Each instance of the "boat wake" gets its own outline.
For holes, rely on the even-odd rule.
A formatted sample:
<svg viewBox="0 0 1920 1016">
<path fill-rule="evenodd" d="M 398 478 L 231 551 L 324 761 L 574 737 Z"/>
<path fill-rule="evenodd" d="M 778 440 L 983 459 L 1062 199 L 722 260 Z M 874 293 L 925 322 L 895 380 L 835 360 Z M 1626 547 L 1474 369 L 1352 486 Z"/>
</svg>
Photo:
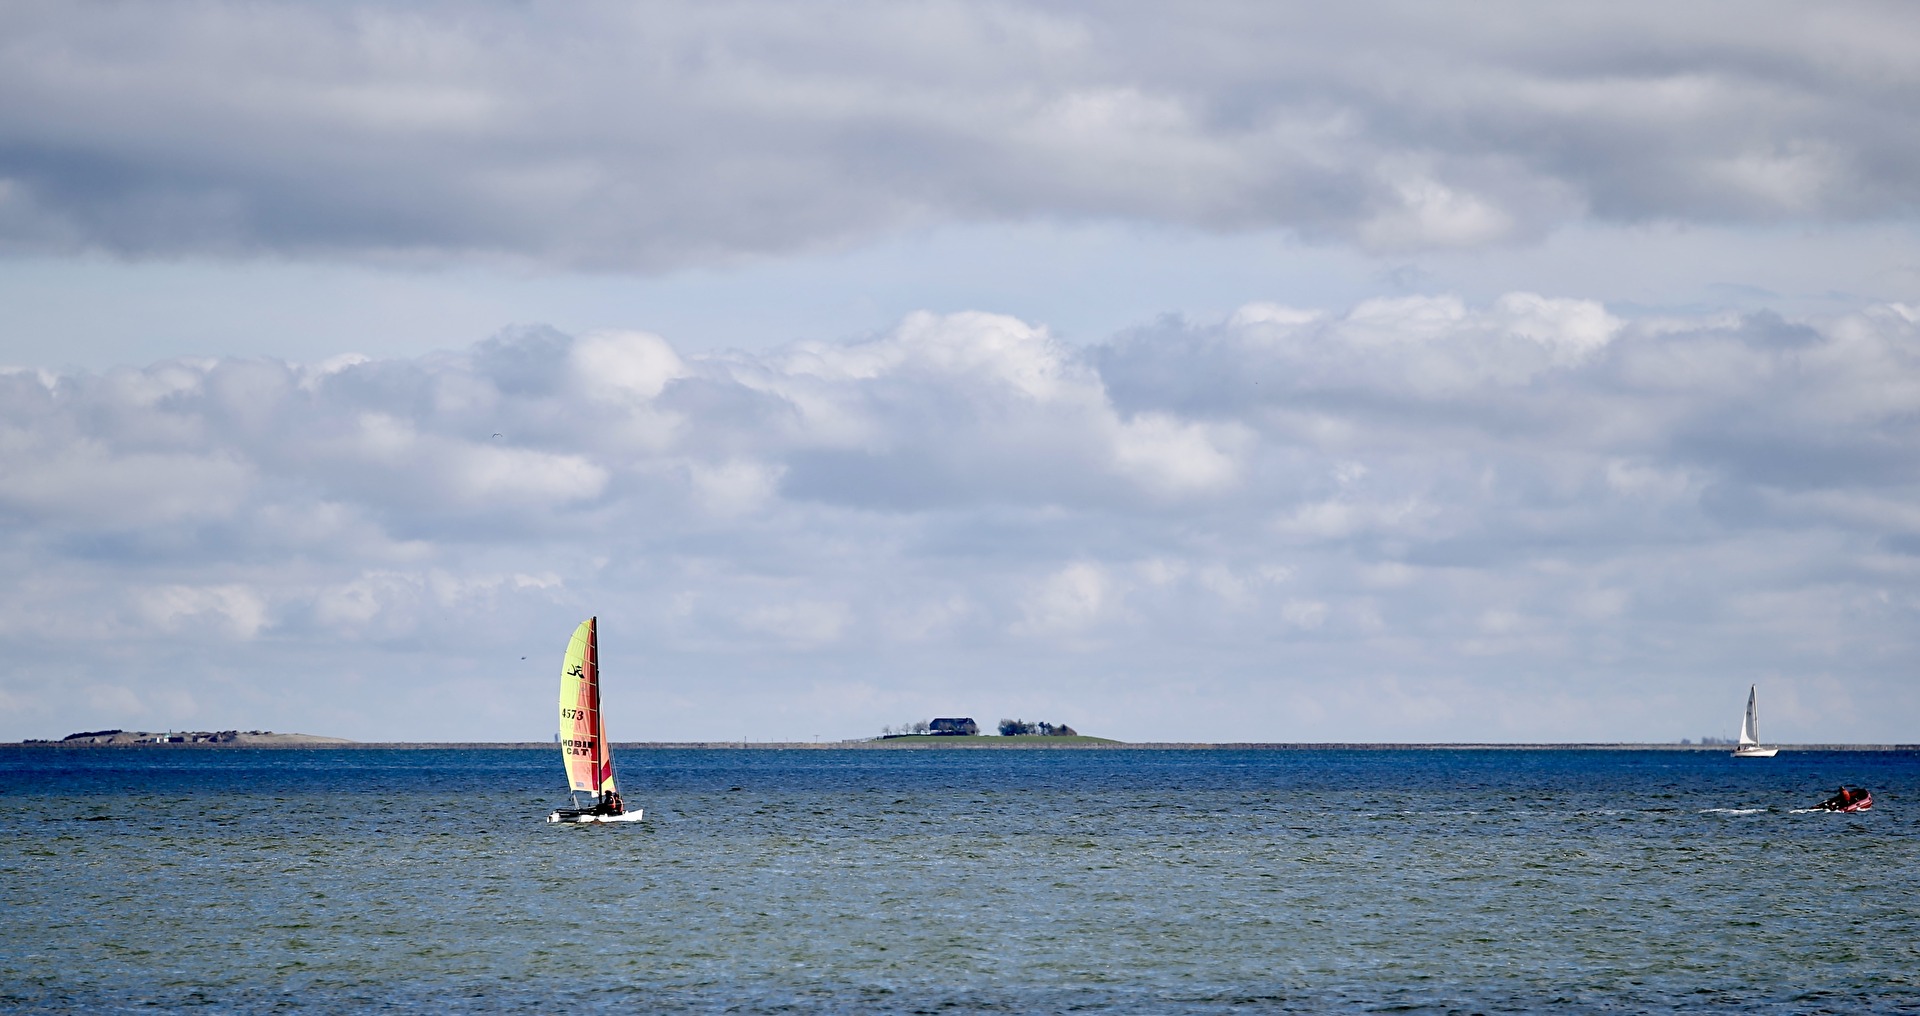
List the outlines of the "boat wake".
<svg viewBox="0 0 1920 1016">
<path fill-rule="evenodd" d="M 1761 807 L 1763 808 L 1714 808 L 1702 809 L 1700 814 L 1717 814 L 1739 816 L 1766 813 L 1772 809 Z"/>
</svg>

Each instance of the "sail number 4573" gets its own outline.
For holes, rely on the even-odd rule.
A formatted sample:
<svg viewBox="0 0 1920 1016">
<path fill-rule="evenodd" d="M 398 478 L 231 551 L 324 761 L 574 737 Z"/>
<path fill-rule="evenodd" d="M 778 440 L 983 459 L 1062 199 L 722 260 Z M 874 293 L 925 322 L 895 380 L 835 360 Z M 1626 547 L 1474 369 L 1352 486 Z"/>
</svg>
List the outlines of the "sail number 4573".
<svg viewBox="0 0 1920 1016">
<path fill-rule="evenodd" d="M 587 715 L 587 711 L 580 709 L 562 707 L 559 713 L 563 719 L 579 719 L 583 718 Z"/>
</svg>

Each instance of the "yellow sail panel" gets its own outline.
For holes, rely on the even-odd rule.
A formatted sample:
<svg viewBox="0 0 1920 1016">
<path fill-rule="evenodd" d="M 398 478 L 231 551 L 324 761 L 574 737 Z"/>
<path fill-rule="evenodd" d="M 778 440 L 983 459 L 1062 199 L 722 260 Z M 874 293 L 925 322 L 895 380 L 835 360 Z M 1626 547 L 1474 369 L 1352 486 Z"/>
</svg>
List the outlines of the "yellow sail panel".
<svg viewBox="0 0 1920 1016">
<path fill-rule="evenodd" d="M 599 701 L 596 619 L 590 618 L 577 627 L 569 643 L 563 664 L 559 700 L 559 732 L 570 789 L 578 791 L 601 792 L 603 779 L 610 784 L 611 767 L 608 761 Z"/>
</svg>

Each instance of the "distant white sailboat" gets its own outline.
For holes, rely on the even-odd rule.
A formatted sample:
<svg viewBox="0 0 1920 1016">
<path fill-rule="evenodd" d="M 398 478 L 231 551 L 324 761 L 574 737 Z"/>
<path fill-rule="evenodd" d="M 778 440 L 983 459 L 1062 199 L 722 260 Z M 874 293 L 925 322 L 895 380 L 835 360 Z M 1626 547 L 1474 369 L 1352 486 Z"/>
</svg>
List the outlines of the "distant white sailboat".
<svg viewBox="0 0 1920 1016">
<path fill-rule="evenodd" d="M 1737 745 L 1732 754 L 1737 758 L 1769 758 L 1775 756 L 1779 749 L 1775 747 L 1762 747 L 1757 737 L 1756 686 L 1751 685 Z"/>
</svg>

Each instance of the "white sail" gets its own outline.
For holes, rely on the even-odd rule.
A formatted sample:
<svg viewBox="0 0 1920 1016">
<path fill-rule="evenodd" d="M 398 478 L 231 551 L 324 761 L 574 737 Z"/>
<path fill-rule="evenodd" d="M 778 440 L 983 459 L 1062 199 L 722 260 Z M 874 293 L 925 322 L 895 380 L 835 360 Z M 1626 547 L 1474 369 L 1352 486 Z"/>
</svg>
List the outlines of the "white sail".
<svg viewBox="0 0 1920 1016">
<path fill-rule="evenodd" d="M 1757 723 L 1756 698 L 1757 686 L 1750 685 L 1749 697 L 1743 719 L 1738 741 L 1739 746 L 1751 746 L 1759 744 L 1757 736 Z"/>
<path fill-rule="evenodd" d="M 1743 717 L 1738 742 L 1732 755 L 1737 758 L 1772 758 L 1780 750 L 1776 747 L 1762 747 L 1758 739 L 1756 699 L 1757 686 L 1750 685 L 1749 696 Z"/>
</svg>

